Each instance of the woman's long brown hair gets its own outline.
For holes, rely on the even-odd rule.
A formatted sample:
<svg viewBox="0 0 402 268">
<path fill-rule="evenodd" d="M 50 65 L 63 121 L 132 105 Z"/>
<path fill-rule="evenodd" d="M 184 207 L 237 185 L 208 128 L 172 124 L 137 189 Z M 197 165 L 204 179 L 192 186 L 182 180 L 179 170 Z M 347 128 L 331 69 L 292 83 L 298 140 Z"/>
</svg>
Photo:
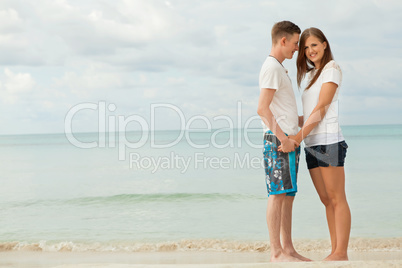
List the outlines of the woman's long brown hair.
<svg viewBox="0 0 402 268">
<path fill-rule="evenodd" d="M 321 43 L 326 42 L 327 45 L 325 51 L 324 49 L 324 54 L 321 60 L 320 69 L 318 69 L 314 76 L 311 80 L 306 89 L 309 89 L 316 81 L 320 75 L 324 66 L 330 61 L 333 60 L 333 57 L 329 43 L 322 31 L 317 28 L 312 27 L 303 31 L 301 35 L 300 40 L 299 51 L 297 59 L 297 82 L 299 89 L 303 79 L 310 70 L 314 69 L 314 63 L 307 58 L 305 54 L 305 42 L 308 37 L 313 36 L 317 38 Z"/>
</svg>

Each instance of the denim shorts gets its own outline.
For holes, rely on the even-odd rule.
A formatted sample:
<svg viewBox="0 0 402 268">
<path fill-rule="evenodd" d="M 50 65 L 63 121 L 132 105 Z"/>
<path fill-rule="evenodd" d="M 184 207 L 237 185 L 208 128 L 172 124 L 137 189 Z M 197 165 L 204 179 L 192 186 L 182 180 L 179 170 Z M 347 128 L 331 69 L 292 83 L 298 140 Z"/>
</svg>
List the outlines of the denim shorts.
<svg viewBox="0 0 402 268">
<path fill-rule="evenodd" d="M 336 167 L 343 167 L 345 162 L 346 154 L 348 146 L 345 140 L 337 143 L 326 145 L 318 145 L 304 148 L 306 156 L 306 160 L 308 169 L 312 169 L 318 167 L 327 167 L 331 166 Z"/>
</svg>

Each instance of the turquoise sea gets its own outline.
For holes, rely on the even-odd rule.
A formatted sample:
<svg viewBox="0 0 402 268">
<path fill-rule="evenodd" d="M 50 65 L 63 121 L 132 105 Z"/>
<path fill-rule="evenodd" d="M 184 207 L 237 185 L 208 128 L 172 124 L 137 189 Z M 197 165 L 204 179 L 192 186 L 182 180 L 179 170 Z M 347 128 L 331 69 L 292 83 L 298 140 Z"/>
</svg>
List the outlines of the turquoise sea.
<svg viewBox="0 0 402 268">
<path fill-rule="evenodd" d="M 68 140 L 65 134 L 55 134 L 0 136 L 0 244 L 54 244 L 67 243 L 71 245 L 85 244 L 100 247 L 111 244 L 160 243 L 168 241 L 202 241 L 215 239 L 229 241 L 269 241 L 265 213 L 267 200 L 263 169 L 261 165 L 262 149 L 262 130 L 246 132 L 242 129 L 205 132 L 158 131 L 154 133 L 128 132 L 119 137 L 112 133 L 87 133 L 75 134 L 74 139 L 80 143 L 98 142 L 94 148 L 79 148 Z M 401 152 L 402 144 L 402 125 L 371 126 L 343 126 L 342 130 L 349 146 L 346 161 L 346 191 L 352 214 L 351 238 L 402 238 L 401 182 L 402 176 Z M 294 204 L 293 235 L 295 239 L 328 239 L 328 234 L 324 211 L 309 177 L 303 153 L 298 178 L 299 190 Z M 144 145 L 138 146 L 143 137 Z"/>
</svg>

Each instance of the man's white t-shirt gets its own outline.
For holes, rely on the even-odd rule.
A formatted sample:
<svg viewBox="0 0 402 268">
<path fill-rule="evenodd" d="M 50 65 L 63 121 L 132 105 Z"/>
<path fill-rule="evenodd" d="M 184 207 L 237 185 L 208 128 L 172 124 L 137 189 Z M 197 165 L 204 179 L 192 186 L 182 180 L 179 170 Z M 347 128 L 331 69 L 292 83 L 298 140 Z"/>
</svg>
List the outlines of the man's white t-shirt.
<svg viewBox="0 0 402 268">
<path fill-rule="evenodd" d="M 323 83 L 332 82 L 338 85 L 338 87 L 331 103 L 323 119 L 318 124 L 309 134 L 304 140 L 306 148 L 307 147 L 318 145 L 324 145 L 333 144 L 344 140 L 339 124 L 338 117 L 338 95 L 342 79 L 342 73 L 338 64 L 332 60 L 325 65 L 320 75 L 314 84 L 310 88 L 303 91 L 302 98 L 304 120 L 304 124 L 318 103 L 320 91 Z M 307 74 L 308 83 L 314 76 L 316 70 L 314 69 Z"/>
<path fill-rule="evenodd" d="M 274 96 L 269 108 L 275 117 L 276 120 L 283 132 L 289 135 L 296 135 L 298 131 L 298 117 L 296 101 L 291 82 L 286 70 L 281 63 L 272 56 L 268 56 L 261 69 L 259 77 L 259 84 L 260 90 L 272 89 L 276 90 Z M 264 129 L 266 132 L 270 128 L 263 123 Z"/>
</svg>

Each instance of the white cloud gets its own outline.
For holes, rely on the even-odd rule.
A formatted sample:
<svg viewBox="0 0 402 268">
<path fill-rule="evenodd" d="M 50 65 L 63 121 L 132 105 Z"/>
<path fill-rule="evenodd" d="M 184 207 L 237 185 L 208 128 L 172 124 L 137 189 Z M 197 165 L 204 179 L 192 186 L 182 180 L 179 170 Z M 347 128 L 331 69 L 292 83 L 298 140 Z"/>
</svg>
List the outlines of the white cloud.
<svg viewBox="0 0 402 268">
<path fill-rule="evenodd" d="M 346 92 L 343 94 L 352 95 L 381 95 L 385 97 L 391 97 L 397 95 L 401 96 L 399 90 L 401 79 L 399 73 L 402 66 L 402 62 L 400 58 L 379 57 L 378 55 L 364 59 L 340 62 L 343 69 L 344 77 L 344 82 L 343 82 Z"/>
<path fill-rule="evenodd" d="M 17 11 L 11 8 L 4 10 L 0 10 L 0 33 L 5 34 L 9 33 L 13 33 L 21 31 L 23 28 L 23 22 L 19 15 Z"/>
<path fill-rule="evenodd" d="M 341 114 L 348 124 L 368 122 L 374 117 L 381 121 L 384 115 L 402 113 L 400 85 L 402 81 L 398 71 L 402 68 L 400 15 L 402 10 L 401 1 L 387 1 L 387 6 L 378 1 L 330 1 L 308 0 L 303 2 L 294 0 L 282 1 L 240 1 L 130 0 L 103 1 L 99 0 L 38 0 L 34 1 L 4 0 L 0 2 L 0 70 L 6 70 L 0 76 L 0 98 L 3 104 L 0 108 L 0 113 L 13 116 L 6 121 L 12 131 L 12 121 L 19 122 L 24 118 L 27 127 L 32 130 L 37 125 L 46 125 L 48 131 L 60 132 L 65 115 L 70 107 L 86 101 L 96 103 L 101 100 L 116 104 L 118 114 L 147 114 L 151 103 L 171 103 L 183 109 L 187 116 L 204 115 L 211 117 L 222 114 L 235 117 L 237 101 L 243 102 L 243 116 L 248 117 L 254 115 L 258 98 L 258 74 L 261 66 L 270 49 L 270 30 L 274 22 L 285 19 L 293 21 L 303 29 L 314 26 L 322 29 L 329 39 L 335 58 L 341 65 L 344 75 L 341 97 Z M 294 81 L 296 73 L 295 59 L 283 62 Z M 5 117 L 0 117 L 0 123 L 4 123 Z M 81 122 L 80 126 L 85 127 L 86 122 Z M 21 127 L 14 127 L 20 131 L 24 132 Z M 402 122 L 397 117 L 394 122 Z"/>
<path fill-rule="evenodd" d="M 5 67 L 3 81 L 0 81 L 0 98 L 4 104 L 14 104 L 23 96 L 30 93 L 36 84 L 30 73 L 14 73 L 9 69 Z"/>
<path fill-rule="evenodd" d="M 6 78 L 4 84 L 4 88 L 10 93 L 20 93 L 27 92 L 32 90 L 35 84 L 35 82 L 30 73 L 14 73 L 10 70 L 7 67 L 4 71 Z"/>
<path fill-rule="evenodd" d="M 61 89 L 65 89 L 79 97 L 86 97 L 90 96 L 96 92 L 105 89 L 115 89 L 121 87 L 123 83 L 121 74 L 115 72 L 111 72 L 104 64 L 98 63 L 89 63 L 89 65 L 83 70 L 80 68 L 74 71 L 66 71 L 61 78 L 53 78 L 54 86 Z"/>
<path fill-rule="evenodd" d="M 143 93 L 144 98 L 151 99 L 155 97 L 156 95 L 157 90 L 155 89 L 145 89 Z"/>
<path fill-rule="evenodd" d="M 106 55 L 115 53 L 117 49 L 121 48 L 134 46 L 134 47 L 146 45 L 147 42 L 159 40 L 173 35 L 180 26 L 176 24 L 177 18 L 165 4 L 159 1 L 146 1 L 138 0 L 132 1 L 118 0 L 111 4 L 106 2 L 96 1 L 68 4 L 64 1 L 59 1 L 55 3 L 47 2 L 43 2 L 43 7 L 32 6 L 38 19 L 42 24 L 43 29 L 54 35 L 60 36 L 72 50 L 80 54 L 93 55 L 97 55 L 102 54 Z"/>
<path fill-rule="evenodd" d="M 131 43 L 151 41 L 151 40 L 158 39 L 167 35 L 170 31 L 170 22 L 166 19 L 162 10 L 155 8 L 147 2 L 142 2 L 136 1 L 122 4 L 117 11 L 123 16 L 118 20 L 111 18 L 107 18 L 102 11 L 96 10 L 92 11 L 87 17 L 88 22 L 91 23 L 95 33 L 106 38 L 118 41 Z"/>
</svg>

